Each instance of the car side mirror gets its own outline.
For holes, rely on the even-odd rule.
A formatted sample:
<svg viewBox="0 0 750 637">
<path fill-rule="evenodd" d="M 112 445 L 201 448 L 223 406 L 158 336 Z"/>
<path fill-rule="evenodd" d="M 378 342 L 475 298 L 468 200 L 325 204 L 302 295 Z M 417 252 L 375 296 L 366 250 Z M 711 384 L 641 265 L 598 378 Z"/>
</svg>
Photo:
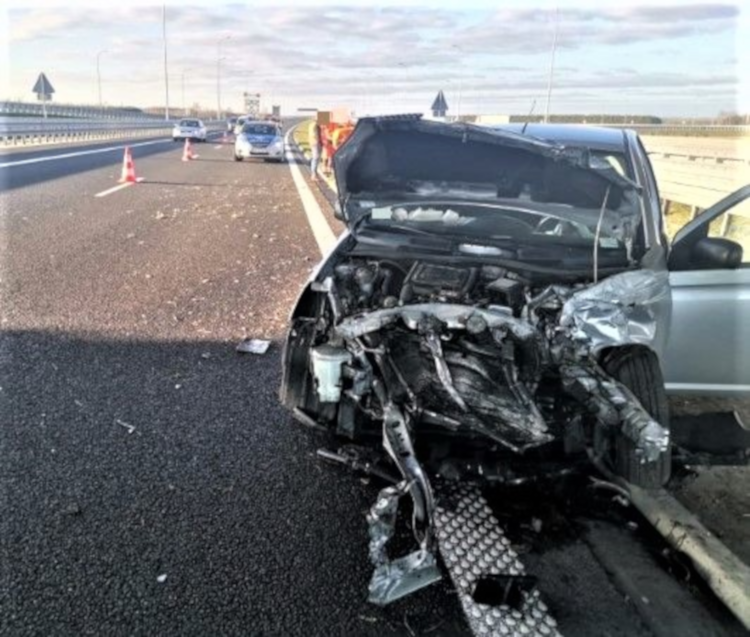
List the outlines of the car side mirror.
<svg viewBox="0 0 750 637">
<path fill-rule="evenodd" d="M 333 209 L 333 214 L 335 218 L 341 221 L 345 221 L 345 218 L 340 204 L 337 200 L 334 204 Z"/>
<path fill-rule="evenodd" d="M 695 270 L 736 269 L 742 264 L 743 254 L 743 247 L 739 243 L 725 238 L 715 237 L 702 237 L 690 246 L 684 246 L 676 245 L 670 259 L 670 264 L 675 266 L 669 269 L 684 270 Z"/>
</svg>

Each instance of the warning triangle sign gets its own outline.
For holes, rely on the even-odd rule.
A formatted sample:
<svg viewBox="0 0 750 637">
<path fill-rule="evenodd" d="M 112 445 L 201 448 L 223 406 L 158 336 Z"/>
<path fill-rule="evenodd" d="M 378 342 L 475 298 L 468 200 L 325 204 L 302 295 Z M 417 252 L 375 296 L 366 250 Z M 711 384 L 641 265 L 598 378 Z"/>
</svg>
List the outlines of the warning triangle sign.
<svg viewBox="0 0 750 637">
<path fill-rule="evenodd" d="M 42 72 L 39 76 L 33 88 L 32 87 L 32 92 L 42 95 L 51 96 L 55 91 L 55 90 L 44 73 Z"/>
<path fill-rule="evenodd" d="M 437 117 L 444 117 L 448 109 L 448 105 L 442 90 L 440 90 L 432 104 L 431 109 L 433 111 L 433 115 Z"/>
</svg>

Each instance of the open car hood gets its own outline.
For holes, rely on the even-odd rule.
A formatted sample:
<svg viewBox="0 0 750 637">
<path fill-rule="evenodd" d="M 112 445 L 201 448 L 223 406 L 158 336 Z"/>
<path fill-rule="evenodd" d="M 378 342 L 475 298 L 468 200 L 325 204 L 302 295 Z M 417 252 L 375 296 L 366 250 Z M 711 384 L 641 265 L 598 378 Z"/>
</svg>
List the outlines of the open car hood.
<svg viewBox="0 0 750 637">
<path fill-rule="evenodd" d="M 617 210 L 628 196 L 638 190 L 638 186 L 609 166 L 592 163 L 589 149 L 556 145 L 523 134 L 466 124 L 452 124 L 422 119 L 420 115 L 361 118 L 351 135 L 334 156 L 333 165 L 342 213 L 350 227 L 367 214 L 377 202 L 395 202 L 401 200 L 458 200 L 506 203 L 510 200 L 523 198 L 536 204 L 560 204 L 577 209 L 600 209 L 607 196 L 607 209 Z"/>
</svg>

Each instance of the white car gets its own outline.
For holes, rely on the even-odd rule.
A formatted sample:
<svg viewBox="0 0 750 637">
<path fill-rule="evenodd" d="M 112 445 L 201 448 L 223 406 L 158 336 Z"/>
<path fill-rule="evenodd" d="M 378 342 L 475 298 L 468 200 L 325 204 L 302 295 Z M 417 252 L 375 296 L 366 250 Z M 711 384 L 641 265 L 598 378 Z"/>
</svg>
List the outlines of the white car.
<svg viewBox="0 0 750 637">
<path fill-rule="evenodd" d="M 198 119 L 181 119 L 173 128 L 172 135 L 173 141 L 177 141 L 187 139 L 198 141 L 205 142 L 207 138 L 207 131 L 203 122 Z"/>
<path fill-rule="evenodd" d="M 285 156 L 284 139 L 280 128 L 275 122 L 259 121 L 247 121 L 243 126 L 235 141 L 234 156 L 235 161 L 241 161 L 246 158 L 261 158 L 268 161 L 284 162 Z"/>
</svg>

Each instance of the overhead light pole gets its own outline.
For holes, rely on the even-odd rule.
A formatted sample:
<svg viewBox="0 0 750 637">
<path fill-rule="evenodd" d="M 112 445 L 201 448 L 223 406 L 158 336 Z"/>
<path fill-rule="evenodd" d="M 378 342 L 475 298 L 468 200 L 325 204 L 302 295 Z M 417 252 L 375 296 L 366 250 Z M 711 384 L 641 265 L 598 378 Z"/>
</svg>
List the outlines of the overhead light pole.
<svg viewBox="0 0 750 637">
<path fill-rule="evenodd" d="M 165 120 L 170 120 L 169 109 L 169 90 L 168 67 L 167 41 L 166 30 L 166 5 L 163 5 L 163 39 L 164 61 L 165 98 Z"/>
<path fill-rule="evenodd" d="M 458 95 L 457 94 L 456 110 L 456 118 L 457 120 L 461 117 L 462 95 L 463 91 L 464 79 L 462 69 L 459 76 Z M 462 56 L 465 53 L 459 45 L 453 44 L 452 48 L 459 52 Z M 463 70 L 463 63 L 462 68 Z"/>
<path fill-rule="evenodd" d="M 550 66 L 549 70 L 547 92 L 545 109 L 544 122 L 548 123 L 549 119 L 551 98 L 553 83 L 554 68 L 556 51 L 558 39 L 559 25 L 559 6 L 556 6 L 555 13 L 555 20 L 553 40 L 550 59 Z"/>
<path fill-rule="evenodd" d="M 182 108 L 182 115 L 183 117 L 187 115 L 185 96 L 185 73 L 191 69 L 183 69 L 181 75 L 181 86 Z"/>
<path fill-rule="evenodd" d="M 221 62 L 224 58 L 222 56 L 222 46 L 223 42 L 230 39 L 232 35 L 228 35 L 219 39 L 217 43 L 217 120 L 221 120 Z"/>
<path fill-rule="evenodd" d="M 100 57 L 103 53 L 107 53 L 109 51 L 105 49 L 98 52 L 96 56 L 97 83 L 98 85 L 98 103 L 100 108 L 103 108 L 102 91 L 101 79 L 100 66 Z"/>
</svg>

